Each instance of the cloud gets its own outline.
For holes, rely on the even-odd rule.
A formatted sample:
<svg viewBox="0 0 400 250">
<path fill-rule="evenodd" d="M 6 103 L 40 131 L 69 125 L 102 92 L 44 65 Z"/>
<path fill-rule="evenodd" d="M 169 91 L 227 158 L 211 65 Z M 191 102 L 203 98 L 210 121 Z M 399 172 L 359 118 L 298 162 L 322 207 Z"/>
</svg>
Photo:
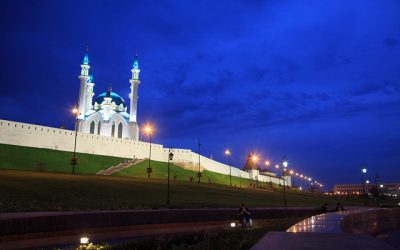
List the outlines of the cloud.
<svg viewBox="0 0 400 250">
<path fill-rule="evenodd" d="M 386 38 L 384 41 L 385 44 L 390 47 L 395 47 L 399 45 L 400 43 L 400 41 L 398 39 L 392 38 Z"/>
</svg>

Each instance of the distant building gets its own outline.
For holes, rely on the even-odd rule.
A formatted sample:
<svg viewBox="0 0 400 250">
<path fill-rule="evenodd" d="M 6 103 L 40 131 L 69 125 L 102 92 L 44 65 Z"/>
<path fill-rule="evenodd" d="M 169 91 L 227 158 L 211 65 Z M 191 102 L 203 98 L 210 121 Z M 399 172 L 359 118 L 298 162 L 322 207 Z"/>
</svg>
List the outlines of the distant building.
<svg viewBox="0 0 400 250">
<path fill-rule="evenodd" d="M 387 195 L 395 195 L 399 197 L 400 197 L 400 183 L 380 183 L 377 185 L 373 183 L 367 183 L 364 185 L 365 187 L 365 191 L 371 194 L 371 190 L 378 188 L 379 193 L 381 193 Z M 363 186 L 361 183 L 359 184 L 338 184 L 334 185 L 334 190 L 333 190 L 335 194 L 356 195 L 363 194 Z"/>
<path fill-rule="evenodd" d="M 88 52 L 86 51 L 81 67 L 81 74 L 79 75 L 80 83 L 80 87 L 78 109 L 78 131 L 85 133 L 125 139 L 138 140 L 139 138 L 139 129 L 137 121 L 137 106 L 139 78 L 140 71 L 138 62 L 137 53 L 136 53 L 131 71 L 132 72 L 132 76 L 130 80 L 130 92 L 129 96 L 130 100 L 130 105 L 129 114 L 127 105 L 122 97 L 116 93 L 112 91 L 111 87 L 105 92 L 99 95 L 93 101 L 94 91 L 94 83 L 92 75 L 88 73 L 90 68 L 89 61 Z"/>
<path fill-rule="evenodd" d="M 247 157 L 246 163 L 245 164 L 243 168 L 243 171 L 256 170 L 260 170 L 260 166 L 257 161 L 252 158 L 257 156 L 253 155 L 255 154 L 249 153 Z"/>
</svg>

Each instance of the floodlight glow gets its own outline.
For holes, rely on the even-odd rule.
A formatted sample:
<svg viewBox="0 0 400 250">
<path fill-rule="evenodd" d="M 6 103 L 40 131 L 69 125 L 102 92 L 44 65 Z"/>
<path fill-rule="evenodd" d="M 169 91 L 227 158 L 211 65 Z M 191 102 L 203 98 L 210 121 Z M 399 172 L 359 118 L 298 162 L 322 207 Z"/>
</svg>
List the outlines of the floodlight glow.
<svg viewBox="0 0 400 250">
<path fill-rule="evenodd" d="M 364 174 L 368 171 L 367 170 L 366 168 L 363 168 L 362 171 Z"/>
<path fill-rule="evenodd" d="M 83 237 L 81 237 L 80 240 L 80 244 L 88 244 L 89 242 L 89 238 L 85 236 Z"/>
<path fill-rule="evenodd" d="M 283 163 L 282 163 L 285 168 L 288 166 L 288 162 L 287 161 L 283 161 Z"/>
<path fill-rule="evenodd" d="M 230 225 L 230 227 L 234 228 L 235 226 L 236 228 L 236 223 L 235 222 L 231 222 Z"/>
<path fill-rule="evenodd" d="M 290 170 L 290 174 L 293 174 L 295 172 L 292 170 Z"/>
<path fill-rule="evenodd" d="M 369 184 L 371 182 L 368 180 L 366 180 L 366 184 Z"/>
<path fill-rule="evenodd" d="M 257 162 L 258 160 L 258 156 L 257 155 L 253 155 L 252 158 L 253 162 Z"/>
<path fill-rule="evenodd" d="M 231 154 L 231 153 L 229 149 L 226 149 L 225 151 L 225 155 L 230 156 Z"/>
<path fill-rule="evenodd" d="M 78 114 L 79 111 L 75 106 L 72 110 L 73 115 L 74 114 Z"/>
<path fill-rule="evenodd" d="M 145 125 L 144 129 L 145 133 L 149 135 L 152 134 L 153 130 L 152 126 L 148 125 Z"/>
<path fill-rule="evenodd" d="M 265 163 L 266 166 L 269 166 L 270 165 L 270 161 L 266 160 Z"/>
<path fill-rule="evenodd" d="M 380 188 L 383 188 L 385 186 L 382 184 L 380 184 Z"/>
<path fill-rule="evenodd" d="M 276 169 L 279 169 L 279 165 L 277 163 L 275 166 Z"/>
</svg>

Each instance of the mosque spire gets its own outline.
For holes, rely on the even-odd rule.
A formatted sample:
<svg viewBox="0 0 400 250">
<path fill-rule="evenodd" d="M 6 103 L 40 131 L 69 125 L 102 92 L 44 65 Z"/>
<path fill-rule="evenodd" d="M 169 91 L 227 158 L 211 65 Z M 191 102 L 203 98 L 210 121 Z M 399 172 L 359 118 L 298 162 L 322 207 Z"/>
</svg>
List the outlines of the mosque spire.
<svg viewBox="0 0 400 250">
<path fill-rule="evenodd" d="M 140 82 L 139 78 L 140 68 L 139 70 L 138 55 L 138 51 L 136 48 L 135 53 L 135 55 L 133 64 L 133 68 L 131 70 L 132 76 L 130 80 L 129 81 L 131 85 L 131 90 L 129 95 L 130 101 L 130 107 L 129 111 L 130 115 L 129 120 L 130 126 L 132 127 L 132 131 L 131 138 L 135 138 L 137 141 L 139 137 L 139 130 L 137 122 L 137 107 L 138 91 L 138 87 Z"/>
<path fill-rule="evenodd" d="M 86 45 L 86 47 L 84 57 L 82 64 L 87 65 L 89 65 L 88 49 L 88 45 Z"/>
<path fill-rule="evenodd" d="M 139 69 L 138 58 L 138 51 L 136 48 L 135 55 L 135 56 L 133 64 L 133 69 Z"/>
</svg>

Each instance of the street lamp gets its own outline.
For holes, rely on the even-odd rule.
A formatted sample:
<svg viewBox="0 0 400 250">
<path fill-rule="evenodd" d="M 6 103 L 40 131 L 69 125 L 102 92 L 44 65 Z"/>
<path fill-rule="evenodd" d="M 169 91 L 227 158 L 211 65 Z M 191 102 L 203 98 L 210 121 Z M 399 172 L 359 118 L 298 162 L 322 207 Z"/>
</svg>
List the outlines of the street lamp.
<svg viewBox="0 0 400 250">
<path fill-rule="evenodd" d="M 366 193 L 365 188 L 364 176 L 367 172 L 367 170 L 364 166 L 364 168 L 362 168 L 362 181 L 363 193 L 364 207 L 368 206 L 367 205 Z"/>
<path fill-rule="evenodd" d="M 259 159 L 257 155 L 253 154 L 252 158 L 251 158 L 254 164 L 255 167 L 258 160 Z M 258 176 L 257 174 L 256 183 L 256 188 L 258 188 Z"/>
<path fill-rule="evenodd" d="M 153 129 L 150 125 L 146 125 L 144 129 L 146 134 L 149 136 L 149 159 L 147 171 L 148 177 L 150 180 L 150 176 L 152 172 L 152 169 L 150 163 L 151 165 L 151 144 Z"/>
<path fill-rule="evenodd" d="M 285 203 L 287 203 L 286 200 L 286 190 L 285 185 L 286 187 L 285 183 L 286 179 L 285 181 L 285 172 L 288 165 L 287 159 L 286 161 L 284 157 L 283 159 L 283 164 L 282 162 L 283 168 L 282 174 L 283 180 L 283 188 L 284 202 L 284 206 L 285 208 L 287 204 Z"/>
<path fill-rule="evenodd" d="M 198 179 L 198 183 L 200 183 L 201 177 L 202 175 L 200 171 L 200 153 L 201 145 L 199 137 L 197 140 L 198 148 L 199 153 L 198 151 L 199 158 L 198 161 L 198 171 L 197 175 Z"/>
<path fill-rule="evenodd" d="M 230 158 L 231 154 L 231 151 L 228 149 L 225 150 L 225 155 L 226 155 L 228 159 L 229 157 L 229 162 L 230 178 L 230 187 L 232 187 L 232 180 L 231 165 L 231 156 Z"/>
<path fill-rule="evenodd" d="M 77 139 L 78 121 L 79 111 L 77 107 L 74 107 L 72 110 L 72 112 L 75 116 L 75 132 L 74 143 L 73 158 L 71 159 L 72 171 L 73 175 L 75 172 L 75 167 L 77 164 L 76 149 Z"/>
<path fill-rule="evenodd" d="M 171 148 L 169 149 L 168 162 L 168 178 L 167 185 L 168 183 L 167 194 L 167 206 L 169 209 L 170 203 L 170 161 L 174 160 L 173 159 L 174 154 L 171 152 Z"/>
<path fill-rule="evenodd" d="M 267 166 L 269 173 L 270 171 L 269 175 L 270 179 L 269 177 L 270 180 L 269 185 L 270 183 L 270 188 L 272 188 L 272 184 L 271 171 L 269 165 L 270 167 L 270 162 L 271 161 L 267 160 L 266 159 L 265 164 Z"/>
</svg>

